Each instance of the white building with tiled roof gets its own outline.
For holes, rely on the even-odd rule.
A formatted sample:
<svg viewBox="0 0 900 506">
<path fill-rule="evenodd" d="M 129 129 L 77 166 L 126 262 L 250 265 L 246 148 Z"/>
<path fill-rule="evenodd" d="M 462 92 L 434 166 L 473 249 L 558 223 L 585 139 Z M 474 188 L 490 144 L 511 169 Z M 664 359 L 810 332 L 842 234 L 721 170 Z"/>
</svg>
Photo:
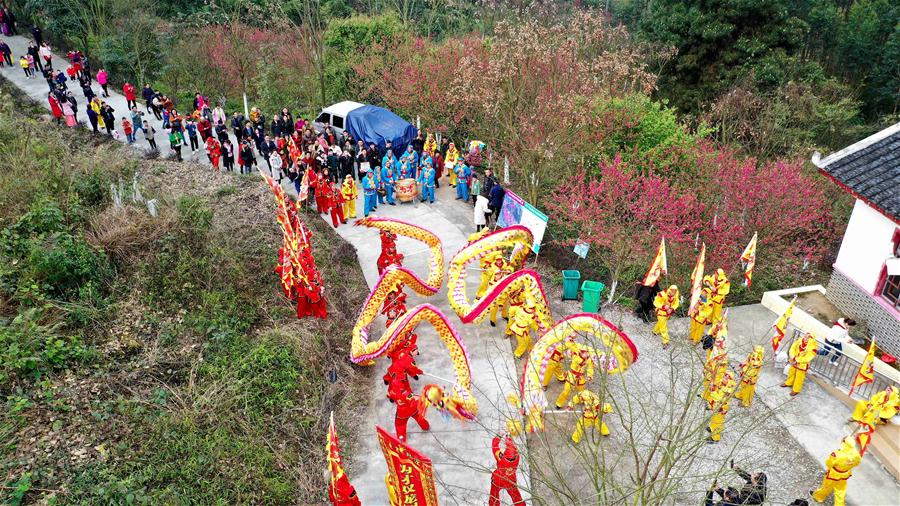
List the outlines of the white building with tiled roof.
<svg viewBox="0 0 900 506">
<path fill-rule="evenodd" d="M 886 129 L 824 158 L 816 152 L 811 160 L 823 174 L 856 198 L 853 210 L 838 254 L 827 290 L 827 297 L 843 312 L 867 323 L 880 348 L 896 356 L 900 354 L 900 122 Z"/>
</svg>

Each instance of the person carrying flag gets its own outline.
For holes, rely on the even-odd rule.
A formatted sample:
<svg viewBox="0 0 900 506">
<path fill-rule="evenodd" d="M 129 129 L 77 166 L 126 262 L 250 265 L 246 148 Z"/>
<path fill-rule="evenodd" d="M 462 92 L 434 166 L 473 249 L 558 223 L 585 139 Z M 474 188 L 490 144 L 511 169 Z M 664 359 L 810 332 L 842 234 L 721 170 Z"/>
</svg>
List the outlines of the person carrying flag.
<svg viewBox="0 0 900 506">
<path fill-rule="evenodd" d="M 669 340 L 668 321 L 675 311 L 680 305 L 680 294 L 677 285 L 672 285 L 664 291 L 658 293 L 654 300 L 654 305 L 657 317 L 657 321 L 652 331 L 655 334 L 661 336 L 663 348 L 669 347 Z"/>
<path fill-rule="evenodd" d="M 691 316 L 689 335 L 694 344 L 699 343 L 705 332 L 707 327 L 712 321 L 713 304 L 711 300 L 711 293 L 708 288 L 704 288 L 702 292 L 696 308 L 694 312 Z"/>
<path fill-rule="evenodd" d="M 721 319 L 724 302 L 726 297 L 730 291 L 730 283 L 724 270 L 720 268 L 713 274 L 712 285 L 712 300 L 713 304 L 712 325 L 715 325 Z"/>
<path fill-rule="evenodd" d="M 884 424 L 896 415 L 900 409 L 900 398 L 897 387 L 889 386 L 884 390 L 877 392 L 867 400 L 859 400 L 856 404 L 849 422 L 868 423 L 871 425 Z"/>
</svg>

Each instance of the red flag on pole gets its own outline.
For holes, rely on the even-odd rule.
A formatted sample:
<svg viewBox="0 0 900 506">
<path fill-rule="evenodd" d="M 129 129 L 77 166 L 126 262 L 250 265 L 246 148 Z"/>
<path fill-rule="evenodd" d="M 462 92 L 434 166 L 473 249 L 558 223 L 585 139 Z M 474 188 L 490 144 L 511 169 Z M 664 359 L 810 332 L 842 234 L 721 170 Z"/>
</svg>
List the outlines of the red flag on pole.
<svg viewBox="0 0 900 506">
<path fill-rule="evenodd" d="M 650 286 L 654 285 L 662 274 L 667 274 L 667 266 L 665 244 L 665 239 L 663 238 L 661 242 L 656 255 L 647 273 L 643 282 L 643 286 Z"/>
<path fill-rule="evenodd" d="M 875 340 L 873 336 L 867 355 L 862 363 L 858 372 L 851 385 L 850 394 L 852 395 L 854 389 L 857 387 L 874 381 L 874 364 Z"/>
</svg>

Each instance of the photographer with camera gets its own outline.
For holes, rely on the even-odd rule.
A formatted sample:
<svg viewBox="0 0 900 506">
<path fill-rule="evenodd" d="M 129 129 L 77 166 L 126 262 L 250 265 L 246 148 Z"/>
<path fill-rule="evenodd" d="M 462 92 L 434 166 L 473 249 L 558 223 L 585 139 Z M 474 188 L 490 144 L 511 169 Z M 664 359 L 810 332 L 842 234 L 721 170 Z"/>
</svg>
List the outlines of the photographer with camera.
<svg viewBox="0 0 900 506">
<path fill-rule="evenodd" d="M 730 462 L 730 468 L 746 482 L 740 489 L 729 487 L 725 489 L 719 488 L 715 482 L 706 495 L 705 506 L 741 506 L 760 505 L 764 503 L 767 492 L 767 477 L 764 472 L 747 473 L 734 465 L 733 458 Z M 720 502 L 714 500 L 714 494 L 718 494 L 721 498 Z"/>
</svg>

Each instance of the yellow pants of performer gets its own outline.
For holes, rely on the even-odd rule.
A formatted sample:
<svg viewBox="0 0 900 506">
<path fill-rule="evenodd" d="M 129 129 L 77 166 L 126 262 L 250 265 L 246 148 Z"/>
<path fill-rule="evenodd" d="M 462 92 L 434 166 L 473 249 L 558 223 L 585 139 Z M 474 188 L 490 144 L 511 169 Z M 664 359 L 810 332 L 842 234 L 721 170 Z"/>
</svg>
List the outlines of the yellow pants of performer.
<svg viewBox="0 0 900 506">
<path fill-rule="evenodd" d="M 573 442 L 578 443 L 581 441 L 586 429 L 593 427 L 598 430 L 599 430 L 602 436 L 608 436 L 610 432 L 607 426 L 604 422 L 600 421 L 599 417 L 588 417 L 582 416 L 577 423 L 572 438 Z"/>
<path fill-rule="evenodd" d="M 706 325 L 699 324 L 695 320 L 691 319 L 690 328 L 689 334 L 692 341 L 696 344 L 701 340 L 706 329 Z"/>
<path fill-rule="evenodd" d="M 545 388 L 549 385 L 551 378 L 555 376 L 558 381 L 564 381 L 565 379 L 562 368 L 562 361 L 551 361 L 548 365 L 541 385 Z"/>
<path fill-rule="evenodd" d="M 813 499 L 821 503 L 833 492 L 834 496 L 834 506 L 844 506 L 846 493 L 847 483 L 847 479 L 839 480 L 835 480 L 825 477 L 822 482 L 821 486 L 812 494 Z"/>
<path fill-rule="evenodd" d="M 343 203 L 343 212 L 345 220 L 352 218 L 356 218 L 356 203 L 354 198 L 350 200 Z"/>
<path fill-rule="evenodd" d="M 501 315 L 505 318 L 509 318 L 509 308 L 505 301 L 506 300 L 498 300 L 491 306 L 490 315 L 490 322 L 496 323 L 497 312 L 498 306 L 502 306 Z"/>
<path fill-rule="evenodd" d="M 715 326 L 722 317 L 723 305 L 722 303 L 713 302 L 712 315 L 711 325 Z"/>
<path fill-rule="evenodd" d="M 581 392 L 585 389 L 585 385 L 575 385 L 573 386 L 570 382 L 566 381 L 562 391 L 557 398 L 556 403 L 557 408 L 561 409 L 565 406 L 568 401 L 574 387 L 577 392 Z"/>
<path fill-rule="evenodd" d="M 487 290 L 490 283 L 492 276 L 486 271 L 482 273 L 481 278 L 480 284 L 476 293 L 476 298 L 481 298 Z"/>
<path fill-rule="evenodd" d="M 532 343 L 531 344 L 530 332 L 525 331 L 522 335 L 514 333 L 511 334 L 516 337 L 517 345 L 514 351 L 515 358 L 519 358 L 527 352 L 530 348 Z"/>
<path fill-rule="evenodd" d="M 725 415 L 717 412 L 711 417 L 709 425 L 711 439 L 715 441 L 719 441 L 724 430 L 725 420 Z"/>
<path fill-rule="evenodd" d="M 793 366 L 790 366 L 787 378 L 785 385 L 791 387 L 793 392 L 798 393 L 802 390 L 803 385 L 806 373 L 806 371 L 800 370 Z"/>
<path fill-rule="evenodd" d="M 742 406 L 746 407 L 750 407 L 752 402 L 753 397 L 755 392 L 755 383 L 750 384 L 748 383 L 741 383 L 740 387 L 735 395 L 735 397 L 741 401 Z"/>
<path fill-rule="evenodd" d="M 457 177 L 454 170 L 450 168 L 449 181 L 449 182 L 451 186 L 455 186 L 457 183 Z"/>
<path fill-rule="evenodd" d="M 663 345 L 669 344 L 669 335 L 667 323 L 669 318 L 664 316 L 658 316 L 657 321 L 653 329 L 653 333 L 661 336 Z"/>
</svg>

